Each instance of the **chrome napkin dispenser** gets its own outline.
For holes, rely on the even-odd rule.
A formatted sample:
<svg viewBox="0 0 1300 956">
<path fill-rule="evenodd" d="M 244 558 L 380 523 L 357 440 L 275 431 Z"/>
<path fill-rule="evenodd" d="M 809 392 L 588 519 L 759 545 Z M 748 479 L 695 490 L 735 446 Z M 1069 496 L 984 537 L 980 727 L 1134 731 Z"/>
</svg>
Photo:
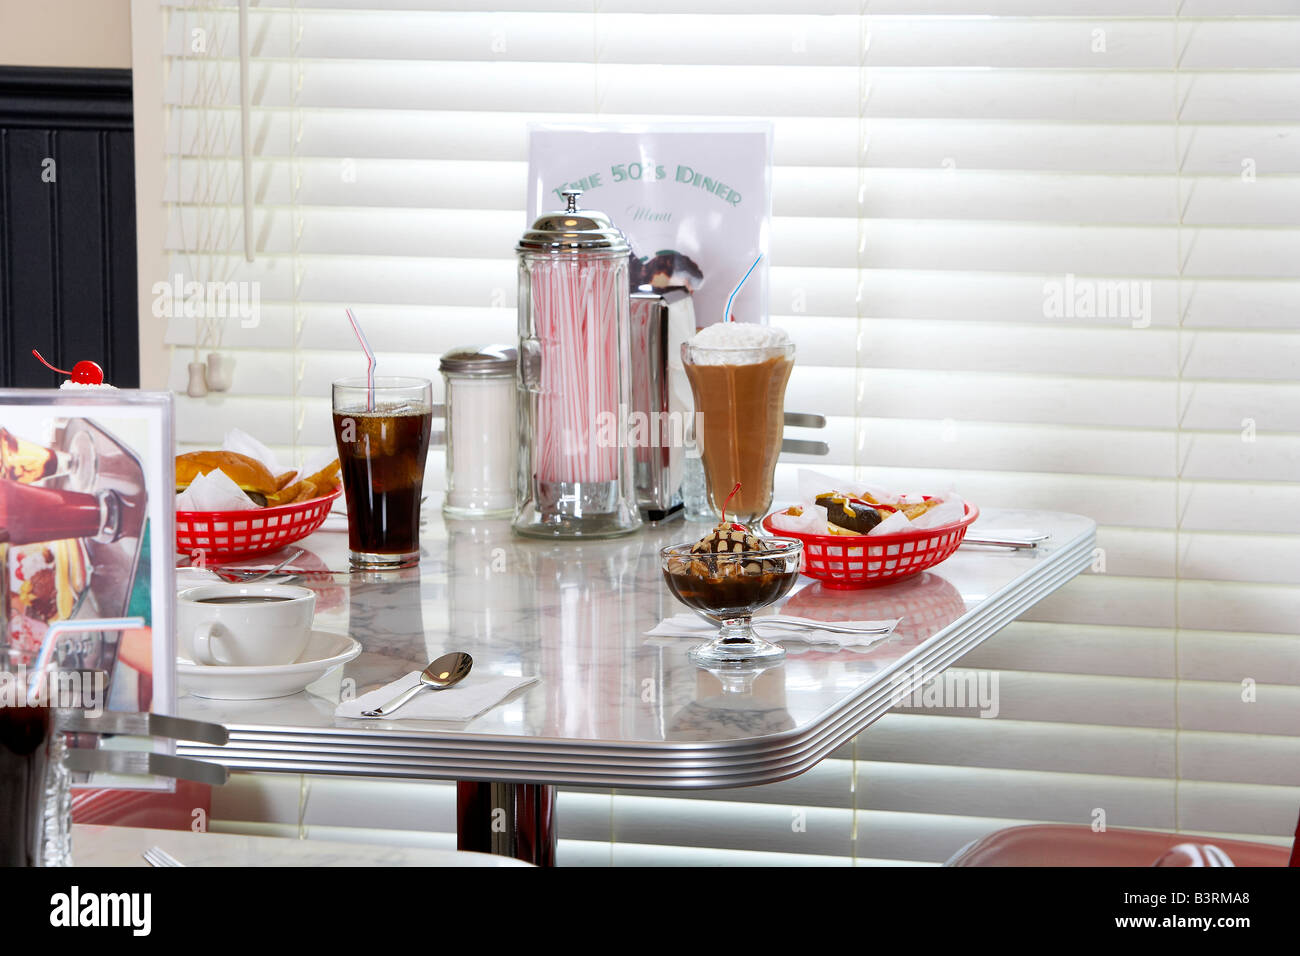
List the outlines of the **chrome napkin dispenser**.
<svg viewBox="0 0 1300 956">
<path fill-rule="evenodd" d="M 687 289 L 673 288 L 656 291 L 634 291 L 631 295 L 631 409 L 627 425 L 628 439 L 633 447 L 634 482 L 638 507 L 645 522 L 656 523 L 684 515 L 681 490 L 685 449 L 694 438 L 692 393 L 681 362 L 681 344 L 696 334 L 692 296 Z"/>
</svg>

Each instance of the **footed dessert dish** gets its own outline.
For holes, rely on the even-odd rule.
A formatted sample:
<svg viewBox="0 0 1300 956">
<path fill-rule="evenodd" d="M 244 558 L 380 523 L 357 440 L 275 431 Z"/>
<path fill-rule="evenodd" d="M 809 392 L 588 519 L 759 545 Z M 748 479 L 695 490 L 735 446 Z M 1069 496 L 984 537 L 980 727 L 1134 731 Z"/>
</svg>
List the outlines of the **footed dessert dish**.
<svg viewBox="0 0 1300 956">
<path fill-rule="evenodd" d="M 726 522 L 725 509 L 723 520 L 699 541 L 661 549 L 661 568 L 670 591 L 683 603 L 720 625 L 719 634 L 711 641 L 689 652 L 693 661 L 706 667 L 776 662 L 784 657 L 784 649 L 756 635 L 751 626 L 752 613 L 779 600 L 791 589 L 799 574 L 802 543 L 791 539 L 757 537 L 740 524 Z"/>
</svg>

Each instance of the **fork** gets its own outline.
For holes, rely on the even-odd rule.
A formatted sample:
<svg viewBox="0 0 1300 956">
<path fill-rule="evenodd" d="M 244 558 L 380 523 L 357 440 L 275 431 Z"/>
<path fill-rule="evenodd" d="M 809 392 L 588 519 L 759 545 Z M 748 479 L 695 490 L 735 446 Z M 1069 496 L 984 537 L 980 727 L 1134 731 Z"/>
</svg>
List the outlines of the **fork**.
<svg viewBox="0 0 1300 956">
<path fill-rule="evenodd" d="M 268 570 L 263 572 L 242 572 L 237 569 L 227 569 L 209 568 L 221 579 L 230 583 L 251 583 L 260 581 L 273 575 L 288 564 L 292 562 L 305 553 L 303 549 L 297 549 L 296 551 Z M 287 580 L 297 576 L 292 574 L 285 576 Z"/>
<path fill-rule="evenodd" d="M 142 855 L 145 860 L 153 867 L 184 867 L 185 865 L 160 847 L 155 845 L 146 850 Z"/>
</svg>

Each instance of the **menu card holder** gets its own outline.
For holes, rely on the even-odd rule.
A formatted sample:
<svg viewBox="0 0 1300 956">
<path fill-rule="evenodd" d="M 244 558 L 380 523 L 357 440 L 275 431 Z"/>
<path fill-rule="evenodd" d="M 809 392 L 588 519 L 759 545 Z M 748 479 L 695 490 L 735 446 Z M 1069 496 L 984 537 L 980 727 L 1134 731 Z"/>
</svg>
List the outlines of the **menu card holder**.
<svg viewBox="0 0 1300 956">
<path fill-rule="evenodd" d="M 0 389 L 0 712 L 0 759 L 7 759 L 35 739 L 59 741 L 54 749 L 65 746 L 65 733 L 50 730 L 50 709 L 83 708 L 90 712 L 175 713 L 174 568 L 175 561 L 173 396 L 168 392 L 88 387 L 67 389 Z M 113 788 L 166 789 L 171 784 L 148 776 L 112 779 Z M 89 729 L 66 735 L 67 748 L 98 747 L 101 737 Z M 170 755 L 173 746 L 166 738 L 151 733 L 154 750 Z M 103 786 L 96 778 L 79 772 L 73 786 Z"/>
</svg>

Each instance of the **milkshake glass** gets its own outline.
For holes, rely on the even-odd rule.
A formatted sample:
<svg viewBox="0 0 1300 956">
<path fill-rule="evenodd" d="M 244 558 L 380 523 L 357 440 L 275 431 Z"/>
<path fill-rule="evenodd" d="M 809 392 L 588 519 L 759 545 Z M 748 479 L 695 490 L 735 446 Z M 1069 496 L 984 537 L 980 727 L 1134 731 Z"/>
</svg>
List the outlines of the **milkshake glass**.
<svg viewBox="0 0 1300 956">
<path fill-rule="evenodd" d="M 707 328 L 682 346 L 684 367 L 693 392 L 698 423 L 697 438 L 700 444 L 710 504 L 718 514 L 737 483 L 741 486 L 726 507 L 727 517 L 749 525 L 762 520 L 772 502 L 774 472 L 783 437 L 785 390 L 793 367 L 795 348 L 781 329 L 742 323 L 721 323 Z"/>
</svg>

